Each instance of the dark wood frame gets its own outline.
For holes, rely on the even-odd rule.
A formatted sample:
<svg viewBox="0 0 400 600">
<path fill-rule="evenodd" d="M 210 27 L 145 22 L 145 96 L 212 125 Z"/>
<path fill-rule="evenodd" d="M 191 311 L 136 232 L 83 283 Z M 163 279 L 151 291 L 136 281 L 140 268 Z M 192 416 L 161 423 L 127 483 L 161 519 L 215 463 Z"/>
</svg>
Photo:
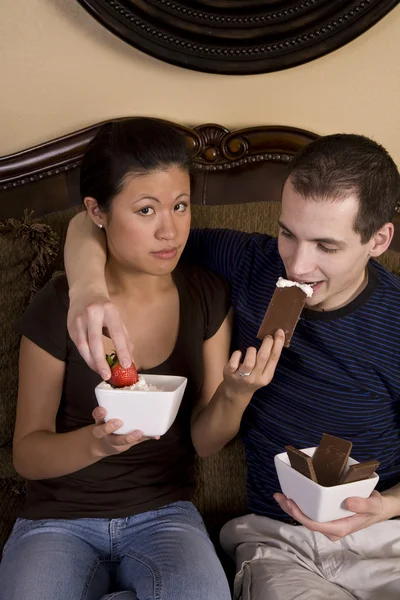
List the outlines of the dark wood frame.
<svg viewBox="0 0 400 600">
<path fill-rule="evenodd" d="M 212 73 L 246 75 L 281 70 L 307 62 L 335 50 L 351 41 L 371 27 L 398 5 L 399 0 L 77 0 L 89 13 L 112 32 L 131 45 L 161 60 L 186 68 Z"/>
<path fill-rule="evenodd" d="M 204 124 L 192 128 L 174 123 L 176 127 L 184 132 L 193 149 L 195 169 L 206 172 L 226 171 L 239 168 L 250 163 L 284 164 L 290 161 L 291 157 L 300 149 L 317 138 L 317 134 L 306 130 L 285 126 L 258 126 L 232 131 L 218 124 Z M 55 178 L 63 173 L 70 177 L 74 178 L 77 173 L 85 148 L 98 130 L 102 123 L 94 125 L 31 148 L 0 158 L 0 213 L 4 202 L 13 202 L 13 191 L 26 186 L 27 196 L 32 184 L 48 178 Z M 400 206 L 398 206 L 394 218 L 396 232 L 400 230 Z M 400 252 L 400 236 L 396 235 L 391 248 Z M 67 206 L 60 206 L 50 198 L 52 210 L 58 210 Z M 52 185 L 46 187 L 51 190 Z M 35 190 L 34 194 L 41 193 Z"/>
<path fill-rule="evenodd" d="M 213 171 L 229 169 L 251 162 L 287 162 L 298 150 L 318 137 L 315 133 L 296 128 L 281 126 L 259 126 L 233 131 L 216 124 L 206 124 L 191 128 L 176 124 L 174 125 L 185 133 L 194 152 L 194 165 L 196 169 Z M 27 184 L 77 168 L 81 162 L 85 148 L 101 126 L 100 123 L 23 151 L 0 158 L 0 190 L 6 190 Z"/>
</svg>

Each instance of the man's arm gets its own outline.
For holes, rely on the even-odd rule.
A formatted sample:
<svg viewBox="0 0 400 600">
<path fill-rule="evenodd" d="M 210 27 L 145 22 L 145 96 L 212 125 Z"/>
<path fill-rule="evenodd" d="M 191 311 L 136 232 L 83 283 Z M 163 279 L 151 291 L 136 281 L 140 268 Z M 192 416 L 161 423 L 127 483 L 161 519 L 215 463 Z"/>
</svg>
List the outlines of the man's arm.
<svg viewBox="0 0 400 600">
<path fill-rule="evenodd" d="M 228 229 L 193 229 L 190 234 L 188 241 L 183 254 L 183 260 L 198 264 L 204 268 L 211 270 L 223 276 L 232 284 L 235 274 L 246 249 L 254 234 L 247 233 Z"/>
<path fill-rule="evenodd" d="M 75 216 L 69 224 L 64 252 L 65 266 L 69 287 L 70 305 L 68 315 L 68 330 L 71 338 L 76 345 L 80 353 L 89 366 L 100 374 L 104 379 L 108 379 L 111 375 L 109 367 L 105 359 L 105 353 L 102 338 L 102 332 L 105 327 L 113 341 L 116 352 L 123 366 L 129 366 L 132 361 L 132 345 L 127 332 L 123 324 L 116 306 L 110 301 L 106 284 L 104 269 L 107 257 L 105 236 L 104 232 L 95 226 L 85 211 Z"/>
<path fill-rule="evenodd" d="M 106 360 L 102 336 L 103 327 L 107 329 L 122 365 L 128 367 L 132 361 L 132 344 L 126 329 L 120 317 L 117 307 L 110 301 L 106 284 L 104 270 L 106 259 L 106 249 L 105 234 L 94 225 L 85 211 L 75 216 L 69 224 L 64 252 L 65 267 L 70 289 L 70 304 L 67 323 L 69 334 L 87 364 L 101 375 L 103 379 L 108 379 L 111 374 Z M 218 229 L 192 230 L 184 255 L 185 260 L 192 261 L 223 275 L 231 281 L 244 250 L 252 236 L 246 233 L 230 230 Z"/>
</svg>

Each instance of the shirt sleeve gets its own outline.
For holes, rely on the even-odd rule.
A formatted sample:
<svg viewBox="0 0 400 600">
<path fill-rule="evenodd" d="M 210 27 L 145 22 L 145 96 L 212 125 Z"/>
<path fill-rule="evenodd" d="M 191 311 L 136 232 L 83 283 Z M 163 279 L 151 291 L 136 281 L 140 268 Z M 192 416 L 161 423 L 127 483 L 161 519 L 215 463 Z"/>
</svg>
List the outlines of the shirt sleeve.
<svg viewBox="0 0 400 600">
<path fill-rule="evenodd" d="M 231 306 L 231 300 L 230 287 L 226 279 L 210 271 L 199 269 L 198 272 L 201 285 L 205 318 L 204 340 L 211 338 L 218 331 L 229 311 Z"/>
<path fill-rule="evenodd" d="M 15 327 L 16 331 L 59 360 L 66 361 L 67 355 L 67 341 L 68 337 L 67 326 L 68 300 L 68 285 L 65 277 L 60 277 L 55 280 L 50 282 L 42 289 L 35 296 L 20 319 L 16 322 Z"/>
<path fill-rule="evenodd" d="M 226 229 L 192 229 L 183 256 L 184 262 L 193 262 L 226 278 L 232 286 L 235 274 L 245 253 L 255 234 L 251 234 L 239 231 Z"/>
</svg>

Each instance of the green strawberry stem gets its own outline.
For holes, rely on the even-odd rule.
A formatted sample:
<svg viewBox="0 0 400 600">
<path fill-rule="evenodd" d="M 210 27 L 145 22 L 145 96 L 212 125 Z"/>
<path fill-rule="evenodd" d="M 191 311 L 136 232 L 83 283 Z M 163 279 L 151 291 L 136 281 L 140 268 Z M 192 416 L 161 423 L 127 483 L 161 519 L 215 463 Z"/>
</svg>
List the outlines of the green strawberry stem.
<svg viewBox="0 0 400 600">
<path fill-rule="evenodd" d="M 113 351 L 110 355 L 106 354 L 106 358 L 107 362 L 110 367 L 111 368 L 119 364 L 119 361 L 115 351 Z"/>
</svg>

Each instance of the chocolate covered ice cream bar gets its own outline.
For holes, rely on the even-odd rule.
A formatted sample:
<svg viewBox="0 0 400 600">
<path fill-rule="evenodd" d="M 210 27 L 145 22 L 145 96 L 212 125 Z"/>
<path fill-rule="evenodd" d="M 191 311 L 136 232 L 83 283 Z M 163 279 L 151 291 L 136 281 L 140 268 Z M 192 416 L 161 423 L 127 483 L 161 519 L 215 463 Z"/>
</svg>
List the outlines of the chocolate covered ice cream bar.
<svg viewBox="0 0 400 600">
<path fill-rule="evenodd" d="M 346 468 L 352 447 L 352 442 L 328 434 L 324 434 L 313 456 L 313 465 L 317 478 L 319 484 L 327 487 L 337 485 L 341 479 Z"/>
<path fill-rule="evenodd" d="M 302 451 L 290 445 L 285 447 L 291 466 L 297 471 L 310 479 L 315 482 L 317 482 L 317 479 L 313 465 L 311 456 L 309 456 Z"/>
<path fill-rule="evenodd" d="M 284 346 L 289 347 L 291 339 L 303 308 L 307 297 L 312 296 L 313 291 L 311 286 L 306 284 L 301 284 L 279 277 L 275 290 L 268 307 L 261 325 L 257 334 L 257 338 L 262 339 L 267 335 L 274 335 L 278 329 L 282 329 L 285 334 L 285 341 Z"/>
<path fill-rule="evenodd" d="M 343 475 L 339 483 L 340 484 L 350 483 L 367 479 L 372 476 L 379 466 L 379 461 L 375 460 L 371 460 L 366 462 L 353 464 L 349 468 Z"/>
</svg>

